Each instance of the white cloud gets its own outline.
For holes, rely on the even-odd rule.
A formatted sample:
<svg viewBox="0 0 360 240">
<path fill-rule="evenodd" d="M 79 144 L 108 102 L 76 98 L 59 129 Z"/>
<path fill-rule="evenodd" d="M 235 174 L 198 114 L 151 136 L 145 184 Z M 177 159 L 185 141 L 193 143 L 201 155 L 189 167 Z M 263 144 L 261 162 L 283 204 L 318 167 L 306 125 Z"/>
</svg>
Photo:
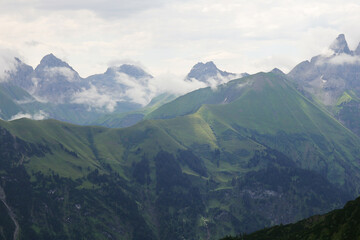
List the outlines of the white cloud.
<svg viewBox="0 0 360 240">
<path fill-rule="evenodd" d="M 168 92 L 172 93 L 176 95 L 184 94 L 191 91 L 201 88 L 207 87 L 208 86 L 204 83 L 196 80 L 191 79 L 190 81 L 185 81 L 185 77 L 181 75 L 176 75 L 172 73 L 164 73 L 166 74 L 161 74 L 153 79 L 152 79 L 150 83 L 152 87 L 156 89 L 156 93 L 161 93 Z"/>
<path fill-rule="evenodd" d="M 38 112 L 33 114 L 20 112 L 15 115 L 11 117 L 10 117 L 9 121 L 10 121 L 23 118 L 27 118 L 35 120 L 42 120 L 48 118 L 48 114 L 45 112 L 41 110 Z"/>
<path fill-rule="evenodd" d="M 95 86 L 93 85 L 88 89 L 84 89 L 80 92 L 75 93 L 72 99 L 72 103 L 85 104 L 89 106 L 89 109 L 96 109 L 102 111 L 114 112 L 117 102 L 129 101 L 143 106 L 147 105 L 154 97 L 162 93 L 166 92 L 178 95 L 180 95 L 209 85 L 196 80 L 185 81 L 183 76 L 180 76 L 168 73 L 169 74 L 162 74 L 154 78 L 149 77 L 141 78 L 135 78 L 121 72 L 117 72 L 115 79 L 118 85 L 99 85 Z"/>
<path fill-rule="evenodd" d="M 15 57 L 17 56 L 16 52 L 12 51 L 8 49 L 2 49 L 0 46 L 0 82 L 3 82 L 8 80 L 8 73 L 16 69 L 16 62 Z"/>
<path fill-rule="evenodd" d="M 122 95 L 128 97 L 133 102 L 140 104 L 144 106 L 149 103 L 156 93 L 156 87 L 150 85 L 151 78 L 143 78 L 137 79 L 130 76 L 124 73 L 118 72 L 116 78 L 117 82 L 126 86 L 127 86 L 127 88 Z"/>
<path fill-rule="evenodd" d="M 47 76 L 51 78 L 60 75 L 64 76 L 69 82 L 72 82 L 76 80 L 75 76 L 76 76 L 75 72 L 69 68 L 65 67 L 50 67 L 52 68 L 46 67 L 44 70 Z"/>
<path fill-rule="evenodd" d="M 360 56 L 353 56 L 345 54 L 339 54 L 341 55 L 337 55 L 331 58 L 330 58 L 328 62 L 331 64 L 337 65 L 350 64 L 360 64 Z"/>
<path fill-rule="evenodd" d="M 73 103 L 82 104 L 88 105 L 90 108 L 101 109 L 108 110 L 106 111 L 112 112 L 114 111 L 117 104 L 117 99 L 115 99 L 111 96 L 107 94 L 101 94 L 97 89 L 95 86 L 91 85 L 89 89 L 82 89 L 84 90 L 73 95 Z"/>
<path fill-rule="evenodd" d="M 299 0 L 290 1 L 286 0 L 262 0 L 246 1 L 226 0 L 221 2 L 213 0 L 175 1 L 156 0 L 152 1 L 139 0 L 131 1 L 89 0 L 72 1 L 18 0 L 5 0 L 0 2 L 0 30 L 3 34 L 0 43 L 3 47 L 18 50 L 28 63 L 35 66 L 44 55 L 52 52 L 57 56 L 68 61 L 83 77 L 104 71 L 112 59 L 134 59 L 142 62 L 157 75 L 161 73 L 173 72 L 177 75 L 185 75 L 197 61 L 216 60 L 220 68 L 233 72 L 249 72 L 268 71 L 275 67 L 288 71 L 297 63 L 319 53 L 332 42 L 339 33 L 345 33 L 352 49 L 360 41 L 360 29 L 353 27 L 355 23 L 360 22 L 360 2 L 355 0 L 340 1 L 334 0 L 323 0 L 319 1 Z"/>
</svg>

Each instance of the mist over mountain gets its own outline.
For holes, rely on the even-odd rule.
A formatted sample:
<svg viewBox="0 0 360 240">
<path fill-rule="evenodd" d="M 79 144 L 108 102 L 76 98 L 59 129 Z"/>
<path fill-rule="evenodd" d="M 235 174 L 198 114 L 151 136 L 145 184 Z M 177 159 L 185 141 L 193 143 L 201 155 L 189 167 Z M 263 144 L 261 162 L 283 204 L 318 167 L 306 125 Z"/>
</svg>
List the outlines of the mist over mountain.
<svg viewBox="0 0 360 240">
<path fill-rule="evenodd" d="M 329 48 L 330 52 L 326 55 L 319 55 L 314 57 L 309 61 L 304 61 L 300 63 L 291 70 L 288 75 L 291 78 L 298 84 L 298 89 L 301 91 L 310 99 L 321 104 L 331 112 L 334 116 L 359 135 L 360 133 L 360 124 L 359 120 L 360 112 L 360 103 L 359 99 L 360 93 L 360 64 L 359 45 L 356 50 L 352 51 L 349 48 L 344 35 L 340 34 L 334 41 Z"/>
<path fill-rule="evenodd" d="M 6 84 L 20 87 L 28 93 L 19 99 L 11 100 L 16 107 L 11 108 L 18 110 L 9 115 L 4 111 L 0 114 L 3 119 L 15 119 L 21 117 L 43 116 L 43 118 L 53 118 L 79 124 L 103 124 L 111 122 L 120 124 L 106 124 L 113 127 L 121 127 L 134 124 L 142 119 L 145 113 L 159 105 L 160 101 L 156 104 L 151 104 L 152 99 L 162 94 L 169 96 L 176 96 L 203 87 L 210 86 L 214 87 L 242 75 L 229 73 L 219 70 L 213 62 L 195 65 L 188 75 L 187 80 L 175 78 L 171 75 L 155 78 L 140 67 L 130 64 L 123 64 L 119 66 L 111 66 L 104 73 L 92 75 L 85 78 L 81 77 L 70 65 L 52 54 L 48 54 L 41 59 L 40 63 L 35 69 L 23 62 L 19 58 L 15 58 L 14 68 L 7 71 Z M 125 125 L 120 123 L 122 118 L 130 119 Z M 126 112 L 135 117 L 128 117 Z M 141 111 L 135 113 L 132 111 Z"/>
<path fill-rule="evenodd" d="M 14 58 L 14 67 L 8 70 L 0 84 L 0 117 L 8 121 L 0 120 L 0 223 L 0 239 L 5 239 L 12 235 L 19 239 L 155 239 L 218 239 L 230 234 L 249 233 L 272 225 L 292 223 L 315 214 L 322 214 L 340 207 L 360 194 L 360 138 L 357 131 L 359 127 L 359 74 L 358 49 L 350 51 L 344 35 L 339 35 L 329 48 L 329 54 L 316 56 L 297 65 L 288 75 L 276 68 L 266 73 L 262 72 L 252 75 L 231 73 L 218 69 L 213 62 L 197 63 L 185 78 L 175 79 L 152 76 L 139 66 L 128 64 L 110 67 L 102 73 L 83 78 L 67 63 L 51 54 L 45 56 L 37 67 L 34 68 Z M 101 125 L 107 127 L 74 125 L 60 121 L 90 125 Z"/>
<path fill-rule="evenodd" d="M 269 73 L 259 73 L 220 85 L 216 90 L 209 87 L 196 90 L 160 106 L 146 116 L 146 120 L 128 128 L 116 129 L 74 125 L 53 120 L 36 121 L 24 119 L 9 122 L 0 121 L 0 135 L 1 157 L 0 172 L 7 205 L 15 212 L 21 229 L 21 238 L 55 239 L 62 236 L 66 239 L 95 236 L 117 239 L 218 239 L 229 234 L 247 233 L 277 224 L 290 223 L 315 214 L 324 213 L 339 207 L 360 193 L 360 177 L 358 160 L 360 139 L 322 109 L 303 96 L 285 75 L 276 70 Z M 0 211 L 6 223 L 6 234 L 14 232 L 14 224 L 0 203 Z"/>
<path fill-rule="evenodd" d="M 312 58 L 311 61 L 305 61 L 299 64 L 287 74 L 296 81 L 307 91 L 312 94 L 320 100 L 326 105 L 335 105 L 338 98 L 347 90 L 353 90 L 356 94 L 360 94 L 360 82 L 358 78 L 360 71 L 360 56 L 355 53 L 359 50 L 351 51 L 349 50 L 344 34 L 340 34 L 334 41 L 328 49 L 332 51 L 327 55 L 319 55 Z"/>
<path fill-rule="evenodd" d="M 216 86 L 220 84 L 225 83 L 229 81 L 234 79 L 249 75 L 246 73 L 238 74 L 226 72 L 219 69 L 217 67 L 212 61 L 211 61 L 204 63 L 200 62 L 193 66 L 191 70 L 187 75 L 186 78 L 187 80 L 191 80 L 193 79 L 202 82 L 206 83 L 209 86 Z"/>
<path fill-rule="evenodd" d="M 60 103 L 68 103 L 77 102 L 77 95 L 90 90 L 95 87 L 99 94 L 99 101 L 103 95 L 118 96 L 114 100 L 114 104 L 121 101 L 135 102 L 139 99 L 131 98 L 126 96 L 126 91 L 137 86 L 131 81 L 137 80 L 142 87 L 148 79 L 153 77 L 145 72 L 140 68 L 135 66 L 125 64 L 119 67 L 114 67 L 110 68 L 103 74 L 94 75 L 87 78 L 82 78 L 70 65 L 51 54 L 44 57 L 35 69 L 23 63 L 19 59 L 15 59 L 18 63 L 15 71 L 10 72 L 8 81 L 18 86 L 23 88 L 40 100 L 45 102 Z M 145 88 L 149 86 L 145 84 Z"/>
</svg>

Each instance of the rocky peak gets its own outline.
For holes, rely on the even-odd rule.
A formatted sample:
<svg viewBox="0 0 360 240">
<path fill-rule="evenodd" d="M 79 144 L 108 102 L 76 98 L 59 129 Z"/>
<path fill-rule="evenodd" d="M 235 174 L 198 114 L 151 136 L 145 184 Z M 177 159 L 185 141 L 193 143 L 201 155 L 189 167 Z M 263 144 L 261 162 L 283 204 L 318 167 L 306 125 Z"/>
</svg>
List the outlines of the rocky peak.
<svg viewBox="0 0 360 240">
<path fill-rule="evenodd" d="M 199 74 L 216 75 L 218 71 L 218 69 L 215 64 L 211 61 L 210 61 L 205 63 L 200 62 L 193 66 L 193 67 L 188 75 L 188 78 L 197 78 Z"/>
<path fill-rule="evenodd" d="M 51 53 L 45 56 L 44 56 L 40 62 L 40 63 L 36 68 L 36 70 L 43 69 L 46 67 L 50 68 L 57 67 L 64 67 L 69 68 L 72 70 L 73 70 L 68 64 L 55 56 Z"/>
<path fill-rule="evenodd" d="M 210 78 L 218 78 L 218 75 L 225 77 L 231 74 L 232 73 L 225 72 L 218 69 L 214 62 L 210 61 L 205 63 L 200 62 L 193 66 L 191 70 L 187 76 L 186 79 L 196 79 L 200 81 L 205 82 Z"/>
<path fill-rule="evenodd" d="M 330 49 L 334 51 L 335 54 L 339 54 L 343 53 L 347 54 L 351 54 L 351 52 L 349 48 L 344 34 L 340 34 L 333 42 L 330 46 Z"/>
</svg>

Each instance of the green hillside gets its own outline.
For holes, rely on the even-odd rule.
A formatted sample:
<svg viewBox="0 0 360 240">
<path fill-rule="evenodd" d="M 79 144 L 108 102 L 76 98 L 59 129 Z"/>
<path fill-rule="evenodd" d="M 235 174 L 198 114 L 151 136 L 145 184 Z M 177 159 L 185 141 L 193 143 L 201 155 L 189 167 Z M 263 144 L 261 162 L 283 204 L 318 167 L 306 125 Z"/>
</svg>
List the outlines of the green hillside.
<svg viewBox="0 0 360 240">
<path fill-rule="evenodd" d="M 23 110 L 21 106 L 16 102 L 17 100 L 32 99 L 32 97 L 25 91 L 18 87 L 5 83 L 1 83 L 0 86 L 0 118 L 5 119 L 7 119 L 15 115 Z"/>
<path fill-rule="evenodd" d="M 343 93 L 343 94 L 338 100 L 333 110 L 334 114 L 335 117 L 356 134 L 360 137 L 360 98 L 352 91 L 347 91 Z"/>
<path fill-rule="evenodd" d="M 175 116 L 169 119 L 145 120 L 129 128 L 111 129 L 100 127 L 83 127 L 52 120 L 36 121 L 22 119 L 10 122 L 0 121 L 0 174 L 7 202 L 16 214 L 21 229 L 20 239 L 207 239 L 217 239 L 230 234 L 235 235 L 242 232 L 249 232 L 282 223 L 290 223 L 315 214 L 324 213 L 339 207 L 359 193 L 359 138 L 334 119 L 307 100 L 288 83 L 286 79 L 278 75 L 261 73 L 245 78 L 229 82 L 216 90 L 204 89 L 185 95 L 155 110 L 154 114 L 170 112 L 165 117 Z M 8 218 L 4 218 L 9 227 L 2 232 L 7 235 L 14 228 Z M 200 91 L 202 97 L 195 98 Z"/>
<path fill-rule="evenodd" d="M 302 168 L 315 170 L 325 175 L 330 181 L 343 185 L 352 185 L 352 177 L 348 180 L 346 176 L 350 171 L 352 176 L 357 176 L 358 169 L 357 156 L 359 152 L 359 139 L 326 112 L 317 107 L 299 93 L 286 78 L 270 73 L 266 74 L 262 73 L 230 82 L 214 90 L 209 88 L 196 91 L 179 98 L 161 107 L 148 116 L 155 118 L 166 118 L 178 115 L 182 115 L 188 112 L 197 111 L 195 115 L 200 115 L 209 125 L 217 136 L 225 135 L 230 131 L 237 135 L 250 138 L 284 153 L 295 161 Z M 194 101 L 200 91 L 202 96 L 207 95 L 205 100 L 201 97 Z M 354 185 L 351 187 L 358 192 L 358 186 Z M 217 104 L 202 104 L 215 101 Z M 165 116 L 162 112 L 171 113 Z M 185 106 L 182 110 L 179 106 Z"/>
</svg>

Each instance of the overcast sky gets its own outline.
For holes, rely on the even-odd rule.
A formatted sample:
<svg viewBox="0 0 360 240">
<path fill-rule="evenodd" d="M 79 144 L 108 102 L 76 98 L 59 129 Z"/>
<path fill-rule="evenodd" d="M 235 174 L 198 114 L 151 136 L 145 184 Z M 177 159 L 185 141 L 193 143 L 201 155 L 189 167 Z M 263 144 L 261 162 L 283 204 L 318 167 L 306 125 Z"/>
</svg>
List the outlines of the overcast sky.
<svg viewBox="0 0 360 240">
<path fill-rule="evenodd" d="M 109 65 L 117 65 L 128 61 L 140 64 L 154 76 L 168 73 L 186 75 L 196 62 L 213 60 L 221 70 L 239 73 L 243 72 L 254 73 L 260 71 L 269 71 L 276 66 L 286 72 L 300 62 L 324 51 L 339 33 L 344 33 L 351 49 L 355 48 L 360 40 L 360 2 L 356 0 L 319 0 L 315 1 L 301 0 L 190 0 L 34 0 L 0 0 L 0 55 L 7 60 L 11 54 L 19 56 L 27 63 L 35 67 L 44 55 L 51 53 L 66 61 L 84 77 L 96 73 L 104 72 Z"/>
</svg>

